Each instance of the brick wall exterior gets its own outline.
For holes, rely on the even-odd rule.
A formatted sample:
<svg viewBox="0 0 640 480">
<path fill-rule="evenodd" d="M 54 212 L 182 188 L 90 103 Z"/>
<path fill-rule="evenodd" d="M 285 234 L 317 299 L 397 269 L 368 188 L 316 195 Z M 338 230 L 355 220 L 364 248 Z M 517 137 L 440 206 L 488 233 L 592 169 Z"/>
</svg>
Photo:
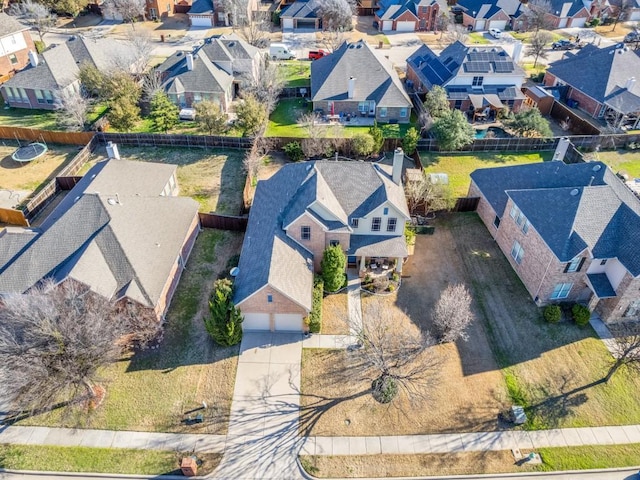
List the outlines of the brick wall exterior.
<svg viewBox="0 0 640 480">
<path fill-rule="evenodd" d="M 600 315 L 602 319 L 608 322 L 614 322 L 636 320 L 640 320 L 640 314 L 630 318 L 624 316 L 630 304 L 635 301 L 640 299 L 640 278 L 634 278 L 627 272 L 618 287 L 617 292 L 618 296 L 613 298 L 601 299 L 594 310 Z"/>
<path fill-rule="evenodd" d="M 575 100 L 579 102 L 578 108 L 592 116 L 593 118 L 597 118 L 601 107 L 600 103 L 584 94 L 580 91 L 570 86 L 567 98 Z M 549 73 L 545 73 L 543 81 L 544 86 L 550 87 L 555 85 L 562 80 Z"/>
<path fill-rule="evenodd" d="M 22 32 L 27 48 L 12 53 L 16 55 L 17 60 L 17 64 L 12 64 L 8 55 L 0 57 L 0 76 L 8 75 L 9 73 L 21 70 L 29 64 L 28 54 L 29 50 L 36 52 L 36 50 L 32 39 L 28 31 Z"/>
<path fill-rule="evenodd" d="M 241 312 L 246 313 L 268 313 L 270 318 L 270 330 L 275 331 L 275 314 L 300 314 L 304 319 L 310 312 L 291 300 L 269 285 L 267 285 L 237 305 Z M 268 295 L 272 295 L 272 302 L 267 301 Z"/>
<path fill-rule="evenodd" d="M 35 109 L 52 110 L 56 109 L 54 104 L 46 103 L 38 103 L 35 93 L 33 89 L 24 89 L 29 99 L 29 102 L 16 101 L 14 100 L 9 101 L 6 94 L 4 87 L 1 91 L 3 97 L 6 103 L 12 107 L 19 108 Z M 54 95 L 58 92 L 54 92 L 53 91 Z"/>
<path fill-rule="evenodd" d="M 482 193 L 473 180 L 472 179 L 468 194 L 468 197 L 479 197 L 480 199 L 476 211 L 488 230 L 491 236 L 495 239 L 497 231 L 496 227 L 493 224 L 496 214 L 493 208 Z"/>
</svg>

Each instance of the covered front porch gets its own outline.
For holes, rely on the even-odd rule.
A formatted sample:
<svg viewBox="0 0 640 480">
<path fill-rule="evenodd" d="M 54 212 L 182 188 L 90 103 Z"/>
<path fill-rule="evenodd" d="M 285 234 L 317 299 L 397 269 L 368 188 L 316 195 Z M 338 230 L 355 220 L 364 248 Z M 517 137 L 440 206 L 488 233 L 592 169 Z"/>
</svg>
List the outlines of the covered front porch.
<svg viewBox="0 0 640 480">
<path fill-rule="evenodd" d="M 613 298 L 617 296 L 615 291 L 608 278 L 606 273 L 587 274 L 586 283 L 592 293 L 592 295 L 588 305 L 589 310 L 593 311 L 601 299 Z"/>
<path fill-rule="evenodd" d="M 373 274 L 385 275 L 391 271 L 395 271 L 401 273 L 404 260 L 408 255 L 407 245 L 404 236 L 393 236 L 393 237 L 374 235 L 352 235 L 351 239 L 350 248 L 347 254 L 349 264 L 356 267 L 359 271 L 360 275 Z"/>
</svg>

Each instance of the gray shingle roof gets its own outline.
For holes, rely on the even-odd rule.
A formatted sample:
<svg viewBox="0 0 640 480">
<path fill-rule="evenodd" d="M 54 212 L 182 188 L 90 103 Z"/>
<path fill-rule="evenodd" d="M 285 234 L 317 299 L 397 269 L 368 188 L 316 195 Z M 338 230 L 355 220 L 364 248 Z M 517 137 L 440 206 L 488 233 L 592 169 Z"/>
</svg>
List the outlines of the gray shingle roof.
<svg viewBox="0 0 640 480">
<path fill-rule="evenodd" d="M 475 170 L 471 176 L 499 217 L 504 215 L 508 196 L 517 205 L 560 261 L 569 261 L 587 247 L 595 258 L 617 258 L 633 276 L 640 276 L 640 257 L 637 253 L 637 246 L 640 242 L 640 201 L 634 195 L 610 169 L 600 162 L 567 165 L 562 162 L 547 162 L 524 165 Z"/>
<path fill-rule="evenodd" d="M 197 92 L 210 93 L 221 93 L 227 91 L 233 82 L 233 76 L 218 66 L 210 58 L 207 54 L 215 51 L 217 47 L 211 47 L 207 49 L 198 49 L 194 55 L 193 69 L 188 71 L 186 58 L 187 52 L 176 52 L 158 67 L 158 71 L 168 75 L 163 85 L 167 92 L 172 93 Z M 228 51 L 223 50 L 224 55 L 228 58 Z"/>
<path fill-rule="evenodd" d="M 607 298 L 616 297 L 616 294 L 606 274 L 604 273 L 600 273 L 598 274 L 587 274 L 588 279 L 592 286 L 596 295 L 600 298 Z"/>
<path fill-rule="evenodd" d="M 360 41 L 352 43 L 345 42 L 332 54 L 314 61 L 311 66 L 311 95 L 313 101 L 332 100 L 348 100 L 348 82 L 351 76 L 355 78 L 355 90 L 354 101 L 375 100 L 376 106 L 387 107 L 411 107 L 411 102 L 400 81 L 398 76 L 389 63 L 380 59 L 366 42 Z"/>
<path fill-rule="evenodd" d="M 251 211 L 235 284 L 235 302 L 240 303 L 268 284 L 273 286 L 305 308 L 310 309 L 313 255 L 287 236 L 284 228 L 306 211 L 319 219 L 308 207 L 318 199 L 345 221 L 319 221 L 330 230 L 350 231 L 346 220 L 363 217 L 386 201 L 390 203 L 409 219 L 403 187 L 393 183 L 386 168 L 373 163 L 357 162 L 316 161 L 297 164 L 287 164 L 268 180 L 259 182 Z M 401 252 L 395 240 L 385 236 L 377 236 L 377 246 L 392 248 L 393 255 L 406 256 L 406 248 Z M 373 240 L 362 237 L 363 246 L 372 244 Z M 404 244 L 404 235 L 396 236 Z"/>
<path fill-rule="evenodd" d="M 187 14 L 195 14 L 199 15 L 206 14 L 213 14 L 214 10 L 213 1 L 211 0 L 195 0 Z"/>
<path fill-rule="evenodd" d="M 622 106 L 626 103 L 634 108 L 640 105 L 640 81 L 638 75 L 640 71 L 640 55 L 635 51 L 620 44 L 600 49 L 592 45 L 588 45 L 570 57 L 552 63 L 547 71 L 567 84 L 601 103 L 605 103 L 615 106 Z M 639 80 L 635 82 L 629 91 L 627 82 L 633 77 Z"/>
<path fill-rule="evenodd" d="M 190 226 L 198 210 L 198 203 L 190 199 L 160 196 L 157 186 L 166 184 L 175 167 L 158 164 L 137 162 L 132 166 L 127 160 L 111 160 L 98 164 L 90 170 L 42 225 L 42 232 L 18 255 L 5 265 L 0 265 L 0 292 L 24 292 L 43 278 L 53 277 L 59 280 L 71 278 L 87 283 L 93 290 L 109 298 L 114 298 L 121 292 L 147 306 L 155 306 L 180 252 Z M 114 186 L 119 177 L 124 181 L 117 185 L 119 203 L 111 190 L 96 195 L 94 186 L 99 185 L 106 190 Z M 123 176 L 137 174 L 133 183 Z M 101 180 L 101 173 L 105 173 L 105 181 Z M 164 180 L 160 179 L 163 173 L 167 175 Z M 134 183 L 138 184 L 132 189 L 128 188 Z M 4 236 L 0 236 L 1 248 Z"/>
<path fill-rule="evenodd" d="M 292 18 L 303 19 L 318 18 L 320 15 L 320 2 L 316 0 L 296 0 L 293 4 L 289 5 L 280 15 L 281 18 Z"/>
<path fill-rule="evenodd" d="M 371 257 L 382 256 L 401 258 L 407 257 L 408 252 L 404 236 L 395 236 L 391 237 L 376 235 L 351 235 L 350 248 L 347 254 L 351 255 Z"/>
<path fill-rule="evenodd" d="M 22 24 L 15 18 L 3 12 L 0 12 L 0 37 L 8 36 L 21 31 L 28 30 L 28 27 Z"/>
</svg>

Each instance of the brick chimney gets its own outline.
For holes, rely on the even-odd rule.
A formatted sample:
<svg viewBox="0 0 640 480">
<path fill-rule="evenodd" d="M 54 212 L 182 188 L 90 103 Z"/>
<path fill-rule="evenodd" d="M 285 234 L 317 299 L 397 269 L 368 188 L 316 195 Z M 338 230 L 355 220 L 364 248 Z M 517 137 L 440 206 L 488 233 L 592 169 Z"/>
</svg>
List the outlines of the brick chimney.
<svg viewBox="0 0 640 480">
<path fill-rule="evenodd" d="M 353 77 L 350 77 L 348 83 L 348 99 L 352 99 L 354 98 L 355 88 L 355 80 L 357 80 Z"/>
<path fill-rule="evenodd" d="M 401 185 L 402 178 L 402 174 L 404 159 L 404 153 L 401 147 L 397 147 L 394 152 L 393 160 L 392 175 L 392 181 L 398 185 Z"/>
</svg>

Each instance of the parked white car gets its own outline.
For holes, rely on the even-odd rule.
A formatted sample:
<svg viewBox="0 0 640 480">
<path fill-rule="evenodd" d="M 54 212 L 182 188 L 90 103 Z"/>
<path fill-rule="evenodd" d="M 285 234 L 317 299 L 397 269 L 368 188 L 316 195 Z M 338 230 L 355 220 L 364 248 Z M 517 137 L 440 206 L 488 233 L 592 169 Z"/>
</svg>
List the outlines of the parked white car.
<svg viewBox="0 0 640 480">
<path fill-rule="evenodd" d="M 501 30 L 497 28 L 492 28 L 489 30 L 489 34 L 495 38 L 498 39 L 502 37 L 502 30 Z"/>
</svg>

